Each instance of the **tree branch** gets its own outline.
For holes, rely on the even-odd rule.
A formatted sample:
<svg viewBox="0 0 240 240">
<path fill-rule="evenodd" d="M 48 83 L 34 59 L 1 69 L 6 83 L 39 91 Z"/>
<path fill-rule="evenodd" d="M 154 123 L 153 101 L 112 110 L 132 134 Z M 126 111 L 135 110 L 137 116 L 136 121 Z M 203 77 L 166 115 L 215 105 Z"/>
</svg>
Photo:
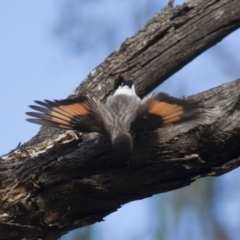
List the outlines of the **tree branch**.
<svg viewBox="0 0 240 240">
<path fill-rule="evenodd" d="M 236 81 L 191 97 L 202 101 L 204 111 L 200 119 L 165 129 L 161 129 L 157 132 L 139 135 L 136 139 L 131 174 L 125 162 L 116 157 L 109 141 L 105 136 L 94 133 L 88 135 L 69 131 L 64 131 L 45 127 L 30 141 L 1 157 L 0 174 L 1 187 L 0 192 L 1 203 L 0 208 L 0 239 L 55 239 L 68 231 L 97 222 L 110 213 L 117 210 L 124 203 L 182 187 L 190 184 L 197 178 L 207 176 L 217 176 L 232 170 L 240 165 L 240 152 L 239 148 L 240 134 L 240 80 Z M 229 1 L 225 0 L 217 1 L 202 0 L 202 1 L 190 1 L 182 6 L 174 8 L 170 4 L 166 7 L 151 20 L 133 37 L 128 39 L 86 78 L 84 82 L 72 93 L 70 97 L 88 93 L 103 101 L 114 92 L 122 77 L 133 79 L 137 87 L 137 92 L 143 96 L 198 55 L 219 41 L 240 26 L 240 2 L 236 0 Z"/>
</svg>

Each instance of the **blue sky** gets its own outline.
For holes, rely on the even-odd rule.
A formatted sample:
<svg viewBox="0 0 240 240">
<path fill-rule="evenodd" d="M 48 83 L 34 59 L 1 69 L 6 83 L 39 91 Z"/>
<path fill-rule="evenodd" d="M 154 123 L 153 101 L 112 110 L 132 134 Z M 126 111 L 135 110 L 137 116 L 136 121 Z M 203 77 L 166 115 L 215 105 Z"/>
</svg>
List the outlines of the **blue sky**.
<svg viewBox="0 0 240 240">
<path fill-rule="evenodd" d="M 94 67 L 102 61 L 110 52 L 101 50 L 94 56 L 84 53 L 80 56 L 74 56 L 65 51 L 58 38 L 54 35 L 53 30 L 59 18 L 59 9 L 61 5 L 58 0 L 46 1 L 36 1 L 24 0 L 20 1 L 2 0 L 0 4 L 0 27 L 1 31 L 0 46 L 0 76 L 1 90 L 0 99 L 1 119 L 0 130 L 1 134 L 0 155 L 5 154 L 16 147 L 19 142 L 25 143 L 38 132 L 39 126 L 25 122 L 25 112 L 29 110 L 28 105 L 32 104 L 34 100 L 53 99 L 61 99 L 66 97 L 72 92 Z M 222 83 L 234 80 L 240 77 L 239 60 L 240 41 L 235 41 L 240 38 L 240 31 L 236 31 L 210 50 L 202 54 L 160 86 L 159 91 L 165 91 L 173 95 L 190 95 L 217 86 Z M 115 213 L 105 218 L 106 222 L 97 224 L 96 228 L 105 227 L 109 231 L 101 231 L 102 239 L 113 239 L 110 237 L 115 235 L 115 239 L 125 239 L 136 225 L 136 218 L 141 229 L 136 234 L 135 239 L 149 239 L 148 236 L 144 237 L 145 232 L 152 229 L 147 223 L 151 220 L 151 210 L 146 203 L 146 201 L 136 201 L 126 205 Z M 114 16 L 126 29 L 116 46 L 112 46 L 113 50 L 126 38 L 135 33 L 128 30 L 128 21 L 115 11 Z M 235 61 L 230 62 L 221 50 L 223 46 L 227 53 L 234 57 Z M 232 209 L 230 203 L 223 206 L 228 208 L 227 213 L 233 215 L 237 208 Z M 240 197 L 233 194 L 232 201 L 236 204 L 236 198 L 239 202 Z M 121 218 L 121 228 L 114 227 Z M 118 7 L 116 1 L 111 7 Z M 227 182 L 232 178 L 224 176 Z"/>
<path fill-rule="evenodd" d="M 70 58 L 66 58 L 63 53 L 53 34 L 53 29 L 57 16 L 56 1 L 13 1 L 0 1 L 0 27 L 1 31 L 0 46 L 0 77 L 1 85 L 0 106 L 2 112 L 1 125 L 1 133 L 4 143 L 0 147 L 0 154 L 3 154 L 14 148 L 18 143 L 27 141 L 37 133 L 39 126 L 33 125 L 25 121 L 25 113 L 28 109 L 28 105 L 37 99 L 42 99 L 65 98 L 79 84 L 80 80 L 86 76 L 89 71 L 78 59 Z"/>
</svg>

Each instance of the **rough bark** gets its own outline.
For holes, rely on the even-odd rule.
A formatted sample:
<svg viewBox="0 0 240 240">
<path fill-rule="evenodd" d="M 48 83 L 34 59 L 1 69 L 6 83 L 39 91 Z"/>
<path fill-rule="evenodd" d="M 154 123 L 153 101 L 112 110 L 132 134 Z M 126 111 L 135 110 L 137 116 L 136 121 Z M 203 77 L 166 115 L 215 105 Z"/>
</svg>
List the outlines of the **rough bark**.
<svg viewBox="0 0 240 240">
<path fill-rule="evenodd" d="M 160 130 L 156 132 L 137 136 L 134 153 L 132 161 L 131 172 L 125 162 L 117 157 L 111 147 L 109 140 L 104 136 L 92 133 L 88 135 L 69 131 L 63 131 L 44 127 L 35 137 L 25 144 L 16 148 L 8 154 L 1 157 L 0 173 L 0 197 L 1 201 L 0 210 L 0 239 L 55 239 L 68 231 L 100 221 L 107 215 L 117 210 L 123 204 L 133 200 L 145 198 L 155 194 L 172 190 L 191 184 L 194 180 L 200 177 L 220 175 L 232 170 L 240 165 L 240 80 L 239 80 L 191 97 L 202 101 L 202 114 L 200 119 L 194 121 Z M 88 93 L 103 101 L 112 94 L 123 77 L 134 80 L 139 95 L 143 96 L 175 72 L 201 53 L 219 41 L 240 26 L 240 2 L 236 0 L 229 1 L 225 0 L 190 1 L 182 6 L 174 8 L 169 4 L 143 27 L 134 37 L 128 39 L 98 67 L 83 82 L 69 97 Z"/>
</svg>

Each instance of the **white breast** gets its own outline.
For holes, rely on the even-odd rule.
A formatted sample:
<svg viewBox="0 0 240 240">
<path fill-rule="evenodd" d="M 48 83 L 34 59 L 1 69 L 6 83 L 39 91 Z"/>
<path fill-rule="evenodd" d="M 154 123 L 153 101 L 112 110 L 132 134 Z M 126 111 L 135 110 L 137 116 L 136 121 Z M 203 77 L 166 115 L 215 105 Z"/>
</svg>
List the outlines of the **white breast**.
<svg viewBox="0 0 240 240">
<path fill-rule="evenodd" d="M 135 90 L 134 86 L 132 86 L 132 88 L 127 87 L 129 86 L 125 86 L 121 87 L 121 86 L 115 91 L 114 95 L 121 95 L 119 94 L 124 95 L 128 95 L 132 96 L 133 95 L 137 96 Z"/>
</svg>

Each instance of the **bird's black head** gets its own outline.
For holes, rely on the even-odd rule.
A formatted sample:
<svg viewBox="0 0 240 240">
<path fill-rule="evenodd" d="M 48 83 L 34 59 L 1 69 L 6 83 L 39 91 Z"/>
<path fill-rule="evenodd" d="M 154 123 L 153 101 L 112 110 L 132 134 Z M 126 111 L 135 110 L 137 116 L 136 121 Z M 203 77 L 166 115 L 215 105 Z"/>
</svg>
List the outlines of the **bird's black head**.
<svg viewBox="0 0 240 240">
<path fill-rule="evenodd" d="M 116 151 L 120 158 L 128 162 L 131 159 L 133 150 L 133 140 L 131 135 L 127 133 L 119 133 L 112 141 L 113 149 Z"/>
<path fill-rule="evenodd" d="M 121 84 L 122 88 L 124 86 L 128 86 L 131 90 L 133 83 L 133 81 L 131 80 L 123 80 L 122 85 Z"/>
</svg>

